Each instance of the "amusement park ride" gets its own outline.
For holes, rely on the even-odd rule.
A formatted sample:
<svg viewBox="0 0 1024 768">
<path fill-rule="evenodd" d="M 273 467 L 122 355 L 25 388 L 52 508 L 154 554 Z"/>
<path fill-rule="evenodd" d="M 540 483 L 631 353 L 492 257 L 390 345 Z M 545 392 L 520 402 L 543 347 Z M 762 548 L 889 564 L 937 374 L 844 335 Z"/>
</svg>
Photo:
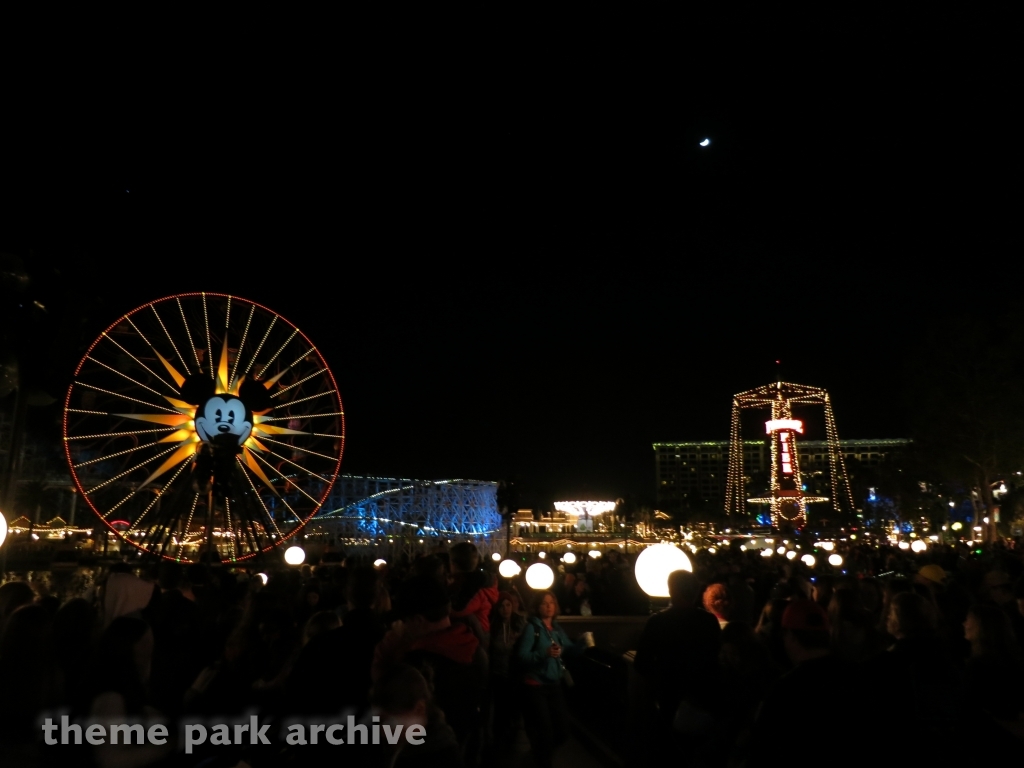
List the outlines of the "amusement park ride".
<svg viewBox="0 0 1024 768">
<path fill-rule="evenodd" d="M 297 533 L 321 508 L 337 476 L 344 442 L 344 412 L 335 380 L 319 351 L 300 330 L 278 314 L 256 303 L 228 295 L 195 292 L 154 301 L 125 314 L 95 340 L 78 366 L 64 404 L 64 444 L 73 479 L 82 498 L 111 532 L 143 552 L 172 560 L 244 561 L 280 545 Z"/>
<path fill-rule="evenodd" d="M 837 514 L 842 514 L 844 505 L 849 512 L 853 509 L 853 498 L 828 393 L 824 389 L 779 381 L 734 395 L 733 403 L 725 510 L 728 515 L 745 516 L 745 503 L 768 504 L 770 511 L 772 526 L 779 529 L 800 529 L 807 521 L 807 504 L 831 502 Z M 821 405 L 824 409 L 829 466 L 832 492 L 831 498 L 806 494 L 798 458 L 797 439 L 804 431 L 803 421 L 793 418 L 793 405 Z M 770 419 L 765 422 L 765 430 L 770 441 L 771 457 L 770 485 L 767 496 L 747 499 L 743 463 L 743 446 L 740 415 L 743 409 L 764 409 L 770 411 Z"/>
</svg>

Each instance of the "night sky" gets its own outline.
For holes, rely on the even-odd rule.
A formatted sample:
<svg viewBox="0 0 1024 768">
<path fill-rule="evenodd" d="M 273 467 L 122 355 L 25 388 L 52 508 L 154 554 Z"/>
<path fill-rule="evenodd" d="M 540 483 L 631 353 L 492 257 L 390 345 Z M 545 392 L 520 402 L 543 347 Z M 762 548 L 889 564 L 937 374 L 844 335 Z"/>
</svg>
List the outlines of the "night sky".
<svg viewBox="0 0 1024 768">
<path fill-rule="evenodd" d="M 178 291 L 225 291 L 263 303 L 288 317 L 318 345 L 337 377 L 346 409 L 348 437 L 342 469 L 350 473 L 413 477 L 518 478 L 527 505 L 585 494 L 654 503 L 653 441 L 727 438 L 731 394 L 771 381 L 780 358 L 785 379 L 829 388 L 841 437 L 908 437 L 902 363 L 935 316 L 986 311 L 1019 277 L 1020 126 L 1014 25 L 997 11 L 947 10 L 928 16 L 833 11 L 818 17 L 739 6 L 715 16 L 639 20 L 602 19 L 452 48 L 350 50 L 332 56 L 318 48 L 279 71 L 268 54 L 235 61 L 218 74 L 140 73 L 127 64 L 99 82 L 72 70 L 60 83 L 24 85 L 10 97 L 0 179 L 3 206 L 0 251 L 21 257 L 33 285 L 7 302 L 38 298 L 48 309 L 42 320 L 8 306 L 7 323 L 41 323 L 53 346 L 39 345 L 40 384 L 61 400 L 78 356 L 99 332 L 128 309 Z"/>
</svg>

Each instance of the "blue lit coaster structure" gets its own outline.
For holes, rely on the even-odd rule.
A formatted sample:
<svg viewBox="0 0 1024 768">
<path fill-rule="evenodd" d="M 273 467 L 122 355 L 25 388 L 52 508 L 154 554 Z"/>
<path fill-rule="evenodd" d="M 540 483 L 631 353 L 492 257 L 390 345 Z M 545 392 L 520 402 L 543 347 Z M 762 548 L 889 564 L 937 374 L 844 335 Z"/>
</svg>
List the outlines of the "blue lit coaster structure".
<svg viewBox="0 0 1024 768">
<path fill-rule="evenodd" d="M 431 481 L 342 475 L 337 480 L 321 511 L 307 527 L 307 536 L 324 541 L 332 538 L 340 547 L 373 547 L 377 551 L 422 551 L 435 545 L 458 541 L 472 541 L 484 551 L 493 551 L 504 538 L 504 529 L 497 505 L 497 482 L 456 479 Z"/>
<path fill-rule="evenodd" d="M 239 562 L 269 551 L 295 535 L 320 510 L 338 473 L 344 444 L 344 413 L 336 381 L 322 356 L 305 334 L 278 313 L 252 301 L 224 294 L 195 293 L 176 295 L 145 304 L 118 319 L 92 343 L 76 370 L 64 404 L 64 441 L 67 458 L 78 492 L 109 532 L 140 552 L 178 561 Z"/>
<path fill-rule="evenodd" d="M 733 400 L 729 458 L 725 505 L 726 515 L 746 516 L 746 503 L 768 504 L 772 525 L 778 529 L 799 529 L 807 522 L 807 504 L 831 502 L 837 515 L 854 510 L 853 497 L 837 432 L 829 395 L 825 389 L 780 381 L 737 394 Z M 820 405 L 824 409 L 827 447 L 832 493 L 832 498 L 805 494 L 801 475 L 797 445 L 798 436 L 803 434 L 803 422 L 793 418 L 793 405 Z M 764 424 L 771 451 L 771 475 L 768 495 L 747 499 L 743 467 L 743 443 L 740 414 L 744 409 L 761 409 L 770 411 L 770 418 Z"/>
</svg>

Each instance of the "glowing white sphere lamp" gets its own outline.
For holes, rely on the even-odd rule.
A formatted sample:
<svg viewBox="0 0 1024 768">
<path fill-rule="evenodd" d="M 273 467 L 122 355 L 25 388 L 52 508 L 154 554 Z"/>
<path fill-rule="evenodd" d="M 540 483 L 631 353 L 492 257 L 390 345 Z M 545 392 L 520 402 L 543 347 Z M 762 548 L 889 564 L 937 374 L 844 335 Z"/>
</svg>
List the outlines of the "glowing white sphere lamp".
<svg viewBox="0 0 1024 768">
<path fill-rule="evenodd" d="M 377 558 L 373 563 L 374 567 L 379 569 L 385 567 L 387 564 L 386 560 L 381 558 Z"/>
<path fill-rule="evenodd" d="M 786 558 L 790 560 L 796 559 L 795 558 L 797 554 L 794 550 L 790 550 L 785 553 Z"/>
<path fill-rule="evenodd" d="M 545 559 L 546 557 L 546 553 L 542 551 L 538 553 L 538 557 L 541 559 Z"/>
<path fill-rule="evenodd" d="M 922 552 L 927 549 L 927 545 L 924 541 L 920 539 L 916 539 L 911 545 L 912 551 L 917 552 Z"/>
<path fill-rule="evenodd" d="M 554 572 L 549 566 L 543 563 L 534 563 L 528 567 L 525 576 L 527 584 L 533 589 L 538 590 L 544 590 L 550 588 L 554 581 Z"/>
<path fill-rule="evenodd" d="M 963 526 L 961 522 L 958 521 L 953 523 L 952 524 L 951 526 L 952 530 L 957 531 L 961 530 Z"/>
<path fill-rule="evenodd" d="M 300 546 L 294 545 L 287 549 L 284 554 L 284 558 L 287 564 L 292 565 L 301 565 L 305 559 L 305 552 Z"/>
<path fill-rule="evenodd" d="M 761 551 L 761 556 L 764 557 L 771 557 L 774 553 L 772 549 L 770 548 L 766 548 Z"/>
<path fill-rule="evenodd" d="M 501 557 L 500 553 L 496 552 L 491 555 L 491 557 L 492 561 L 496 562 L 500 562 L 502 558 Z"/>
<path fill-rule="evenodd" d="M 904 541 L 900 541 L 898 545 L 898 547 L 902 550 L 906 550 L 910 548 L 910 544 L 908 542 Z"/>
<path fill-rule="evenodd" d="M 704 138 L 703 140 L 698 143 L 702 147 L 708 147 L 711 143 L 709 138 Z"/>
<path fill-rule="evenodd" d="M 602 553 L 597 550 L 590 550 L 588 554 L 590 558 L 596 559 L 601 557 Z"/>
<path fill-rule="evenodd" d="M 816 560 L 814 556 L 808 553 L 802 556 L 801 560 L 806 566 L 810 567 L 814 567 L 816 563 Z"/>
<path fill-rule="evenodd" d="M 781 546 L 776 550 L 778 555 L 785 555 L 786 553 L 786 547 L 782 546 Z"/>
<path fill-rule="evenodd" d="M 7 536 L 8 532 L 8 524 L 4 515 L 0 512 L 0 546 L 2 546 Z"/>
<path fill-rule="evenodd" d="M 521 571 L 521 566 L 513 560 L 506 559 L 501 562 L 498 569 L 500 575 L 504 578 L 511 579 L 518 575 Z"/>
<path fill-rule="evenodd" d="M 669 598 L 668 583 L 668 577 L 673 571 L 682 570 L 692 572 L 692 566 L 690 560 L 682 550 L 671 544 L 664 543 L 650 546 L 643 550 L 637 558 L 634 568 L 637 581 L 642 590 L 651 597 L 662 598 Z"/>
<path fill-rule="evenodd" d="M 563 562 L 570 565 L 575 563 L 577 559 L 575 554 L 571 552 L 567 552 L 562 558 Z"/>
<path fill-rule="evenodd" d="M 710 554 L 715 554 L 717 551 L 715 547 L 710 547 L 709 546 L 708 551 Z"/>
<path fill-rule="evenodd" d="M 831 554 L 828 558 L 829 564 L 835 567 L 840 567 L 843 563 L 843 559 L 841 555 L 837 554 Z"/>
<path fill-rule="evenodd" d="M 269 576 L 265 573 L 262 572 L 257 574 L 257 576 L 260 580 L 264 586 L 269 582 Z"/>
</svg>

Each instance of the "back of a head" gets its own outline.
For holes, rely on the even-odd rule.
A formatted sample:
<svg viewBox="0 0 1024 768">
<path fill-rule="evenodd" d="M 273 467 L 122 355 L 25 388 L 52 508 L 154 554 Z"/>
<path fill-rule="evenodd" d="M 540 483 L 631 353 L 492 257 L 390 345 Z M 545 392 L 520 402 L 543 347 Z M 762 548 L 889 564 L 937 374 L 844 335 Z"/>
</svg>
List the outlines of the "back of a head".
<svg viewBox="0 0 1024 768">
<path fill-rule="evenodd" d="M 311 616 L 308 620 L 304 628 L 304 640 L 307 642 L 315 637 L 322 635 L 340 626 L 341 622 L 337 614 L 333 611 L 319 611 Z"/>
<path fill-rule="evenodd" d="M 931 636 L 936 631 L 937 619 L 933 605 L 920 595 L 912 591 L 897 593 L 892 599 L 887 627 L 889 632 L 896 637 L 916 638 Z"/>
<path fill-rule="evenodd" d="M 426 577 L 442 583 L 445 579 L 445 563 L 436 555 L 428 555 L 415 559 L 413 566 L 414 578 Z"/>
<path fill-rule="evenodd" d="M 703 594 L 703 605 L 706 610 L 717 615 L 723 615 L 728 612 L 729 600 L 729 594 L 728 589 L 725 584 L 719 583 L 709 585 Z"/>
<path fill-rule="evenodd" d="M 371 567 L 363 566 L 351 570 L 346 585 L 346 598 L 354 609 L 369 609 L 373 606 L 377 596 L 378 584 L 378 572 Z"/>
<path fill-rule="evenodd" d="M 459 542 L 452 547 L 450 551 L 450 561 L 453 572 L 468 573 L 475 571 L 479 566 L 480 558 L 479 553 L 475 545 L 470 542 Z"/>
<path fill-rule="evenodd" d="M 980 603 L 971 606 L 968 613 L 974 617 L 977 623 L 979 634 L 979 643 L 982 653 L 1003 659 L 1016 659 L 1020 658 L 1020 652 L 1010 619 L 1004 611 L 996 605 Z"/>
<path fill-rule="evenodd" d="M 700 592 L 700 586 L 696 576 L 691 572 L 683 570 L 677 570 L 668 575 L 668 587 L 672 605 L 678 607 L 692 607 Z"/>
<path fill-rule="evenodd" d="M 450 609 L 450 601 L 445 588 L 442 584 L 433 578 L 422 576 L 415 576 L 407 581 L 401 588 L 398 609 L 403 618 L 415 616 L 421 616 L 429 622 L 439 621 L 449 615 Z"/>
<path fill-rule="evenodd" d="M 173 561 L 165 561 L 160 562 L 157 577 L 157 581 L 160 588 L 167 591 L 180 589 L 182 585 L 184 577 L 184 572 L 180 563 Z"/>
<path fill-rule="evenodd" d="M 3 633 L 0 639 L 0 660 L 6 663 L 19 663 L 27 658 L 37 656 L 48 656 L 51 636 L 52 615 L 48 609 L 40 605 L 22 605 L 10 615 L 3 628 Z"/>
<path fill-rule="evenodd" d="M 0 626 L 5 618 L 22 606 L 31 603 L 35 597 L 34 591 L 28 583 L 20 581 L 16 581 L 0 585 Z"/>
<path fill-rule="evenodd" d="M 423 675 L 414 667 L 408 664 L 397 664 L 386 671 L 373 686 L 371 694 L 371 702 L 373 706 L 385 712 L 397 714 L 411 712 L 421 700 L 429 704 L 431 696 L 428 684 Z"/>
<path fill-rule="evenodd" d="M 824 609 L 816 602 L 809 600 L 802 599 L 790 601 L 782 615 L 782 628 L 790 632 L 800 645 L 807 649 L 828 649 L 831 639 L 828 617 Z"/>
</svg>

